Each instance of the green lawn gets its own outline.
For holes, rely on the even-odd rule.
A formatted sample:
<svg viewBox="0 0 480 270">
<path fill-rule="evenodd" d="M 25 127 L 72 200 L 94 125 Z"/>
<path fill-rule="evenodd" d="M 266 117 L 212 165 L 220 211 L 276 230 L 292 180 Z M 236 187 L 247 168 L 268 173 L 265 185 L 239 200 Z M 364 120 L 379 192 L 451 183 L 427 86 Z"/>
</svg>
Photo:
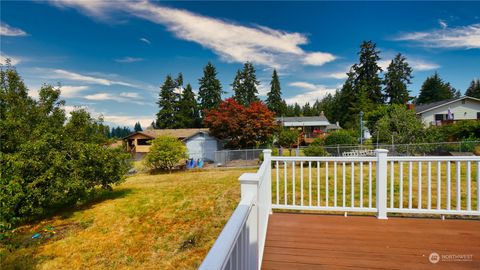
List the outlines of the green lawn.
<svg viewBox="0 0 480 270">
<path fill-rule="evenodd" d="M 114 188 L 114 192 L 104 192 L 96 201 L 62 213 L 39 222 L 23 226 L 17 229 L 12 237 L 0 243 L 0 269 L 178 269 L 194 269 L 198 267 L 210 248 L 239 201 L 240 189 L 238 178 L 242 173 L 255 171 L 251 170 L 231 169 L 157 175 L 142 174 L 128 178 L 126 182 Z M 47 226 L 52 226 L 55 234 L 51 239 L 30 239 L 34 233 L 42 231 Z"/>
</svg>

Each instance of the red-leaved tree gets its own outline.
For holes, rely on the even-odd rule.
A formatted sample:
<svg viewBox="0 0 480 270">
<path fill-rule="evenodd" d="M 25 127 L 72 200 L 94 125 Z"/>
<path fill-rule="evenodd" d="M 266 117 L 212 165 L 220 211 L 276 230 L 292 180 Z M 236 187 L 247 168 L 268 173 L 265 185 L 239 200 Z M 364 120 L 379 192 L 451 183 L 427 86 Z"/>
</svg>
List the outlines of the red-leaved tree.
<svg viewBox="0 0 480 270">
<path fill-rule="evenodd" d="M 226 143 L 226 147 L 231 148 L 239 148 L 256 147 L 268 141 L 273 134 L 277 126 L 274 118 L 274 114 L 261 102 L 253 102 L 247 107 L 240 105 L 232 98 L 228 98 L 220 104 L 218 108 L 207 111 L 204 120 L 204 124 L 209 128 L 212 135 L 222 140 Z"/>
</svg>

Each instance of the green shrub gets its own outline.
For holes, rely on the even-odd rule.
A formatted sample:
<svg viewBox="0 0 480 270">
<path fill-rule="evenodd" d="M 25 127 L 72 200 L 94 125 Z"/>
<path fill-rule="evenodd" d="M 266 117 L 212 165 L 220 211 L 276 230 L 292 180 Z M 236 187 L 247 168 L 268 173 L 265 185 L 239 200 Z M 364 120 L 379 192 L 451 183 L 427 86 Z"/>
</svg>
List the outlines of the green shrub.
<svg viewBox="0 0 480 270">
<path fill-rule="evenodd" d="M 171 172 L 174 167 L 178 165 L 181 160 L 187 158 L 187 149 L 185 145 L 181 141 L 174 137 L 166 136 L 160 136 L 152 141 L 151 146 L 149 152 L 145 157 L 145 165 L 151 169 L 158 170 L 158 169 Z"/>
<path fill-rule="evenodd" d="M 303 149 L 305 156 L 329 156 L 329 154 L 323 147 L 314 145 L 309 145 L 307 148 Z"/>
<path fill-rule="evenodd" d="M 339 130 L 330 134 L 325 138 L 324 143 L 326 145 L 332 145 L 351 144 L 357 144 L 357 137 L 353 136 L 351 131 L 345 130 Z"/>
</svg>

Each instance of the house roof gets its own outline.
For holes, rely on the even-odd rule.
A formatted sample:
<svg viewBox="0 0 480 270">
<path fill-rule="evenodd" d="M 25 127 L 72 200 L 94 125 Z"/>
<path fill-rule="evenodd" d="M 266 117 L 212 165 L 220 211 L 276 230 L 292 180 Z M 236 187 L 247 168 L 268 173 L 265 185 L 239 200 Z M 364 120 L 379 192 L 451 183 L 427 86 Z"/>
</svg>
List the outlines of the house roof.
<svg viewBox="0 0 480 270">
<path fill-rule="evenodd" d="M 416 106 L 414 110 L 417 114 L 425 112 L 439 107 L 443 106 L 465 99 L 469 99 L 473 100 L 478 101 L 480 102 L 480 99 L 475 98 L 467 96 L 464 96 L 459 98 L 449 99 L 445 100 L 431 103 L 423 104 Z"/>
<path fill-rule="evenodd" d="M 324 121 L 328 122 L 328 119 L 323 115 L 319 115 L 321 116 L 317 116 L 299 117 L 277 117 L 276 119 L 277 121 L 286 122 L 307 122 L 320 121 Z"/>
<path fill-rule="evenodd" d="M 184 139 L 189 138 L 201 132 L 209 134 L 209 129 L 207 128 L 192 128 L 190 129 L 153 129 L 142 131 L 132 133 L 122 139 L 127 139 L 132 136 L 136 134 L 140 134 L 144 135 L 153 139 L 158 137 L 161 136 L 170 136 L 175 137 L 179 139 Z"/>
</svg>

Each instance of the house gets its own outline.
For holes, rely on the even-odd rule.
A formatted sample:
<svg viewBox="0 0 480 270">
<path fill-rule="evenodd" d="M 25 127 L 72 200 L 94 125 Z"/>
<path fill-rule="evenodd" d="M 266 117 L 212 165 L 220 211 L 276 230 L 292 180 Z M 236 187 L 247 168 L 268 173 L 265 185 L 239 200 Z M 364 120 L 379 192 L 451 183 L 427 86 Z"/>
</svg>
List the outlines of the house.
<svg viewBox="0 0 480 270">
<path fill-rule="evenodd" d="M 160 136 L 173 136 L 184 142 L 187 148 L 189 158 L 198 159 L 209 161 L 214 160 L 215 152 L 221 149 L 221 144 L 218 139 L 210 135 L 208 129 L 202 128 L 193 128 L 191 129 L 154 129 L 136 132 L 133 133 L 123 138 L 126 143 L 127 151 L 131 152 L 135 159 L 141 159 L 145 154 L 149 152 L 150 146 L 149 141 Z"/>
<path fill-rule="evenodd" d="M 333 124 L 329 122 L 329 121 L 322 112 L 319 116 L 295 117 L 279 117 L 275 120 L 282 126 L 290 129 L 292 128 L 300 130 L 303 134 L 305 142 L 308 143 L 312 142 L 314 138 L 320 137 L 321 135 L 326 133 L 332 131 L 340 129 L 339 123 Z"/>
<path fill-rule="evenodd" d="M 420 116 L 422 120 L 427 127 L 433 125 L 441 125 L 462 120 L 475 120 L 480 119 L 480 99 L 467 96 L 426 104 L 417 105 L 414 109 L 415 113 Z"/>
</svg>

